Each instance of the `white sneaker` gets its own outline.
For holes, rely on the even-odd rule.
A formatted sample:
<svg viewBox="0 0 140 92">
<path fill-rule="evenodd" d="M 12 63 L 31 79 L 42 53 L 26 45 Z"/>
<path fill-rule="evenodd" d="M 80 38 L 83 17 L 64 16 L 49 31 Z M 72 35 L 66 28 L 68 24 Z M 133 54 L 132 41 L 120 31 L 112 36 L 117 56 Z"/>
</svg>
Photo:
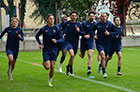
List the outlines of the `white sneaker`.
<svg viewBox="0 0 140 92">
<path fill-rule="evenodd" d="M 59 63 L 58 68 L 59 72 L 62 72 L 62 68 L 60 64 Z"/>
<path fill-rule="evenodd" d="M 74 74 L 70 74 L 71 77 L 74 77 Z"/>
<path fill-rule="evenodd" d="M 107 78 L 108 77 L 106 73 L 104 73 L 103 76 L 103 78 Z"/>
</svg>

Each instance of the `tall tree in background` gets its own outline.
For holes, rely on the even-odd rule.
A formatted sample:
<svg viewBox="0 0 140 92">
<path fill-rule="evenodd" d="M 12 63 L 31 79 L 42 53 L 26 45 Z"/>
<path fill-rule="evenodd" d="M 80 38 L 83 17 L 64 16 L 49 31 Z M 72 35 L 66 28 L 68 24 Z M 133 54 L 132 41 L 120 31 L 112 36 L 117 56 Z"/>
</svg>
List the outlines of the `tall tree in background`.
<svg viewBox="0 0 140 92">
<path fill-rule="evenodd" d="M 64 14 L 68 16 L 71 11 L 77 11 L 79 15 L 79 16 L 78 20 L 82 21 L 86 18 L 86 14 L 90 9 L 90 5 L 92 5 L 97 2 L 100 0 L 30 0 L 35 3 L 33 4 L 36 5 L 37 8 L 34 11 L 30 17 L 35 19 L 33 20 L 37 22 L 40 21 L 39 23 L 42 23 L 47 15 L 47 14 L 51 13 L 55 15 L 56 15 L 55 12 L 56 11 L 55 8 L 55 4 L 57 1 L 58 5 L 58 10 L 59 8 L 62 12 L 62 14 Z"/>
<path fill-rule="evenodd" d="M 56 15 L 55 12 L 55 2 L 58 2 L 58 4 L 60 0 L 30 0 L 35 3 L 33 4 L 37 7 L 34 11 L 30 17 L 34 19 L 34 21 L 39 23 L 40 24 L 43 22 L 48 14 L 51 13 L 55 16 Z"/>
<path fill-rule="evenodd" d="M 26 0 L 20 0 L 20 4 L 21 14 L 21 27 L 23 27 L 25 14 L 26 10 Z"/>
</svg>

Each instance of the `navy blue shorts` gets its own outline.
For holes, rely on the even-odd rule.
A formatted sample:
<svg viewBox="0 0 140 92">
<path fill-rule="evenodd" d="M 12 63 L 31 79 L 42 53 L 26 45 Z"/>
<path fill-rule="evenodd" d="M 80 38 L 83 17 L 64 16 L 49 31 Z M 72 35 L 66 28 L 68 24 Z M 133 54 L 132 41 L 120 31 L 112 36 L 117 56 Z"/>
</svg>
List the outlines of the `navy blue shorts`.
<svg viewBox="0 0 140 92">
<path fill-rule="evenodd" d="M 74 54 L 76 55 L 78 48 L 78 46 L 75 46 L 70 43 L 66 42 L 64 46 L 64 50 L 65 49 L 68 51 L 72 49 L 73 51 L 74 49 Z"/>
<path fill-rule="evenodd" d="M 18 56 L 18 50 L 15 50 L 6 48 L 6 50 L 7 56 L 11 54 L 13 55 L 14 60 L 16 60 Z"/>
<path fill-rule="evenodd" d="M 56 61 L 57 59 L 57 51 L 49 51 L 43 50 L 43 60 L 44 62 L 49 61 Z"/>
<path fill-rule="evenodd" d="M 122 45 L 119 46 L 115 47 L 114 47 L 110 49 L 109 54 L 110 58 L 114 53 L 114 52 L 119 53 L 117 52 L 122 52 Z"/>
<path fill-rule="evenodd" d="M 80 48 L 80 52 L 85 52 L 86 50 L 93 49 L 94 51 L 94 43 L 93 42 L 89 43 L 85 44 L 87 43 L 82 43 L 81 41 Z"/>
<path fill-rule="evenodd" d="M 65 48 L 64 43 L 59 43 L 61 44 L 57 44 L 58 51 L 59 51 Z"/>
<path fill-rule="evenodd" d="M 110 55 L 109 54 L 110 49 L 110 45 L 97 44 L 96 42 L 96 47 L 98 51 L 98 52 L 103 51 L 104 51 L 106 56 Z"/>
</svg>

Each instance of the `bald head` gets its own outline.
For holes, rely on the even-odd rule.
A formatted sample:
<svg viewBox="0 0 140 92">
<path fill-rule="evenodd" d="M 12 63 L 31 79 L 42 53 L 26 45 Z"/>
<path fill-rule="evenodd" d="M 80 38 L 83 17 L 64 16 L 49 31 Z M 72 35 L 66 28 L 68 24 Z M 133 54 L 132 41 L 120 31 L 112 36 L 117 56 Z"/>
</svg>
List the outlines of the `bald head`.
<svg viewBox="0 0 140 92">
<path fill-rule="evenodd" d="M 108 17 L 107 13 L 102 13 L 100 17 L 101 18 L 101 22 L 103 23 L 107 23 L 106 22 L 108 18 Z"/>
</svg>

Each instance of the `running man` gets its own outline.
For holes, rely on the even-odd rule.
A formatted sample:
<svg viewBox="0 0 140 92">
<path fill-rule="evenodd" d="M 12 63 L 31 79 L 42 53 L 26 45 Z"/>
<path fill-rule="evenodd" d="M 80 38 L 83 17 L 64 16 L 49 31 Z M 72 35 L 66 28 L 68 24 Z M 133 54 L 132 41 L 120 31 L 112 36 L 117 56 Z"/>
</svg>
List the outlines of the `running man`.
<svg viewBox="0 0 140 92">
<path fill-rule="evenodd" d="M 64 49 L 64 41 L 63 43 L 59 43 L 57 44 L 58 46 L 57 56 L 58 56 L 60 51 L 62 51 L 62 54 L 59 65 L 58 66 L 59 72 L 62 72 L 62 67 L 61 66 L 65 59 L 65 57 L 67 52 L 68 51 Z M 67 18 L 68 17 L 64 16 L 61 18 L 61 22 L 62 23 L 58 24 L 59 29 L 63 35 L 64 31 L 64 24 L 67 20 Z"/>
<path fill-rule="evenodd" d="M 112 57 L 115 51 L 118 57 L 118 68 L 117 75 L 122 75 L 122 73 L 120 72 L 122 60 L 122 42 L 121 41 L 123 33 L 123 27 L 119 24 L 121 24 L 120 18 L 116 16 L 115 18 L 114 16 L 114 22 L 115 26 L 114 26 L 113 30 L 117 32 L 117 37 L 116 35 L 114 39 L 112 39 L 112 43 L 111 48 L 109 53 L 109 57 L 107 58 L 106 65 L 107 67 L 107 62 L 112 59 Z"/>
<path fill-rule="evenodd" d="M 0 40 L 4 35 L 6 32 L 7 34 L 7 38 L 6 51 L 8 58 L 9 62 L 9 66 L 8 71 L 7 73 L 9 77 L 9 81 L 13 80 L 12 75 L 12 73 L 14 69 L 16 61 L 18 56 L 19 48 L 19 43 L 20 39 L 22 42 L 24 40 L 23 33 L 22 29 L 19 27 L 18 26 L 18 21 L 19 21 L 16 17 L 12 17 L 11 20 L 11 26 L 6 28 L 5 29 L 1 34 L 0 36 Z"/>
<path fill-rule="evenodd" d="M 74 76 L 73 69 L 74 58 L 76 54 L 78 49 L 79 35 L 83 33 L 81 32 L 80 31 L 80 27 L 79 29 L 80 25 L 80 24 L 81 23 L 76 20 L 78 15 L 77 12 L 71 12 L 70 15 L 70 21 L 67 21 L 65 24 L 65 29 L 63 37 L 64 37 L 65 41 L 65 48 L 68 52 L 69 50 L 70 58 L 68 64 L 66 67 L 67 71 L 66 69 L 66 74 L 69 75 L 69 72 L 71 76 Z"/>
<path fill-rule="evenodd" d="M 37 41 L 39 45 L 39 48 L 42 49 L 43 53 L 43 65 L 46 70 L 49 70 L 50 68 L 49 78 L 48 82 L 49 86 L 53 87 L 52 83 L 51 85 L 52 78 L 54 74 L 54 69 L 57 57 L 57 44 L 55 43 L 63 42 L 63 41 L 62 37 L 63 39 L 61 32 L 59 31 L 57 26 L 55 25 L 54 24 L 54 16 L 52 14 L 48 14 L 47 19 L 46 17 L 47 23 L 47 25 L 41 28 L 37 34 L 36 33 L 36 37 L 35 35 Z M 43 35 L 43 45 L 41 42 L 39 38 L 40 35 Z"/>
<path fill-rule="evenodd" d="M 111 41 L 112 37 L 110 37 L 114 34 L 110 31 L 112 31 L 112 27 L 113 25 L 110 21 L 106 20 L 108 19 L 107 14 L 108 13 L 102 13 L 100 19 L 101 17 L 101 21 L 97 23 L 94 30 L 93 30 L 94 32 L 96 28 L 97 30 L 97 36 L 96 34 L 94 38 L 96 39 L 96 47 L 98 51 L 99 55 L 100 54 L 101 58 L 101 62 L 103 74 L 104 79 L 105 78 L 107 78 L 107 75 L 105 69 L 106 59 L 109 53 L 110 48 L 111 44 Z"/>
<path fill-rule="evenodd" d="M 82 23 L 80 29 L 81 31 L 85 32 L 85 33 L 84 37 L 83 35 L 81 39 L 80 50 L 79 56 L 82 58 L 84 58 L 85 54 L 86 49 L 87 50 L 88 58 L 88 64 L 87 75 L 91 74 L 91 69 L 92 61 L 92 57 L 94 50 L 94 39 L 93 38 L 95 33 L 93 31 L 93 27 L 94 27 L 96 22 L 94 22 L 95 17 L 95 13 L 93 12 L 89 12 L 88 15 L 88 20 L 87 20 L 83 22 Z"/>
</svg>

